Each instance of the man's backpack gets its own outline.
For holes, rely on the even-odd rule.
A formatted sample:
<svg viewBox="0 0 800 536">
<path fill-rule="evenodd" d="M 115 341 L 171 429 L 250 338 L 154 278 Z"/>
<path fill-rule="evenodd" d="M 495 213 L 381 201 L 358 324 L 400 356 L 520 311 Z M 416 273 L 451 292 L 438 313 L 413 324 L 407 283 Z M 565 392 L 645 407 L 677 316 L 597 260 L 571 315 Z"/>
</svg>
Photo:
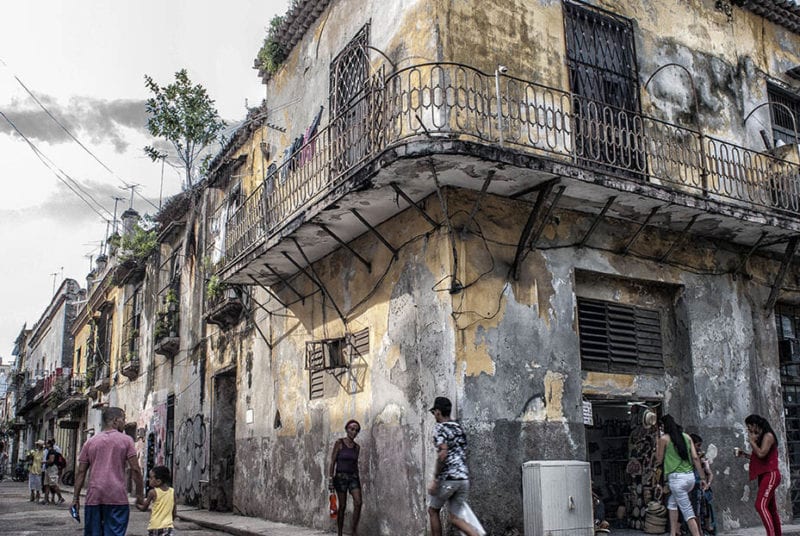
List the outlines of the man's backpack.
<svg viewBox="0 0 800 536">
<path fill-rule="evenodd" d="M 61 453 L 55 452 L 54 457 L 54 463 L 58 469 L 63 469 L 66 467 L 67 463 L 66 459 L 65 459 Z"/>
</svg>

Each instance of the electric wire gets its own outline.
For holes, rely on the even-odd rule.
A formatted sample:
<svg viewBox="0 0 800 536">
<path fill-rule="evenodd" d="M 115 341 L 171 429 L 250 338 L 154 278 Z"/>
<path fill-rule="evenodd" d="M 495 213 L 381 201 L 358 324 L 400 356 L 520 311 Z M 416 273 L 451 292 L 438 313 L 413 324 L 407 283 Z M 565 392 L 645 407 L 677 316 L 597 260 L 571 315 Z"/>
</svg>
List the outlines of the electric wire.
<svg viewBox="0 0 800 536">
<path fill-rule="evenodd" d="M 113 217 L 110 212 L 89 193 L 85 191 L 79 183 L 51 161 L 41 150 L 37 148 L 29 138 L 23 134 L 15 124 L 4 112 L 0 111 L 0 114 L 5 120 L 28 145 L 37 157 L 56 177 L 60 181 L 71 191 L 85 203 L 88 207 L 105 221 L 109 221 Z M 106 214 L 102 214 L 100 210 L 106 211 Z M 92 205 L 87 198 L 91 200 L 95 206 Z"/>
</svg>

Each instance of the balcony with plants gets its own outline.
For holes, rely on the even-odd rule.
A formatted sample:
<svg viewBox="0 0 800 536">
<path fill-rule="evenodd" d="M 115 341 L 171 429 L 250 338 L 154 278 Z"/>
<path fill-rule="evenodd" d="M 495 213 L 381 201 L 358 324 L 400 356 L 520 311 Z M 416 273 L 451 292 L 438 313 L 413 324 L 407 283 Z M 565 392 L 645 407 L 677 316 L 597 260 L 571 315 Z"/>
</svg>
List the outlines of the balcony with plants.
<svg viewBox="0 0 800 536">
<path fill-rule="evenodd" d="M 349 107 L 336 116 L 271 173 L 229 214 L 225 225 L 224 258 L 217 272 L 225 282 L 247 284 L 264 272 L 264 265 L 295 271 L 283 256 L 292 243 L 286 239 L 306 223 L 329 225 L 369 220 L 356 201 L 373 205 L 372 226 L 437 190 L 438 183 L 481 190 L 485 179 L 460 178 L 452 183 L 454 173 L 438 174 L 435 165 L 452 170 L 455 156 L 490 168 L 495 179 L 485 190 L 492 194 L 521 199 L 544 181 L 556 179 L 575 187 L 577 197 L 602 190 L 595 201 L 601 205 L 610 195 L 629 200 L 647 198 L 694 211 L 712 211 L 738 225 L 738 218 L 754 229 L 766 219 L 776 228 L 796 233 L 800 226 L 800 167 L 793 152 L 771 152 L 746 147 L 706 134 L 697 127 L 673 124 L 634 110 L 621 109 L 565 90 L 501 73 L 486 73 L 470 66 L 453 63 L 425 63 L 387 73 L 380 67 Z M 330 242 L 329 251 L 366 230 L 342 232 Z M 329 238 L 307 233 L 303 236 L 306 246 Z M 408 172 L 386 170 L 393 166 L 407 169 L 410 158 L 420 163 Z M 382 197 L 369 192 L 390 186 Z M 263 258 L 279 248 L 270 260 Z"/>
<path fill-rule="evenodd" d="M 244 310 L 244 304 L 242 300 L 242 290 L 240 286 L 229 284 L 222 282 L 219 276 L 215 274 L 208 279 L 205 290 L 205 319 L 207 323 L 216 325 L 223 329 L 227 329 L 241 321 Z"/>
</svg>

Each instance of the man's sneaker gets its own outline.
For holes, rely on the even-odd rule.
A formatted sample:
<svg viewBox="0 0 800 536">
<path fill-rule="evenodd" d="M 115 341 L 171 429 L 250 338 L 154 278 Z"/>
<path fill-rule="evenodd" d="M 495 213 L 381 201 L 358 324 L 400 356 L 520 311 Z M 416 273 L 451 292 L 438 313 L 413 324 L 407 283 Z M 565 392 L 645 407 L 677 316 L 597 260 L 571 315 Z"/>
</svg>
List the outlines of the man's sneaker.
<svg viewBox="0 0 800 536">
<path fill-rule="evenodd" d="M 44 505 L 45 505 L 49 504 L 49 501 L 43 500 L 42 499 L 39 503 L 39 504 Z"/>
<path fill-rule="evenodd" d="M 62 497 L 60 497 L 57 504 L 60 505 L 64 503 L 65 501 L 66 500 Z"/>
</svg>

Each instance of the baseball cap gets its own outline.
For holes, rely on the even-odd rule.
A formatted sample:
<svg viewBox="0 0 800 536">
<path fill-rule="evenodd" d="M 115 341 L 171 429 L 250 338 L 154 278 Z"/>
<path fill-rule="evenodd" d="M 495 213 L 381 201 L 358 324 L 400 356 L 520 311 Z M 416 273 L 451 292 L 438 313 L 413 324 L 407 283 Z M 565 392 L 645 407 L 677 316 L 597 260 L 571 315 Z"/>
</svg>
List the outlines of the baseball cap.
<svg viewBox="0 0 800 536">
<path fill-rule="evenodd" d="M 448 397 L 436 397 L 433 405 L 429 411 L 439 410 L 445 413 L 449 412 L 452 408 L 452 404 Z"/>
</svg>

